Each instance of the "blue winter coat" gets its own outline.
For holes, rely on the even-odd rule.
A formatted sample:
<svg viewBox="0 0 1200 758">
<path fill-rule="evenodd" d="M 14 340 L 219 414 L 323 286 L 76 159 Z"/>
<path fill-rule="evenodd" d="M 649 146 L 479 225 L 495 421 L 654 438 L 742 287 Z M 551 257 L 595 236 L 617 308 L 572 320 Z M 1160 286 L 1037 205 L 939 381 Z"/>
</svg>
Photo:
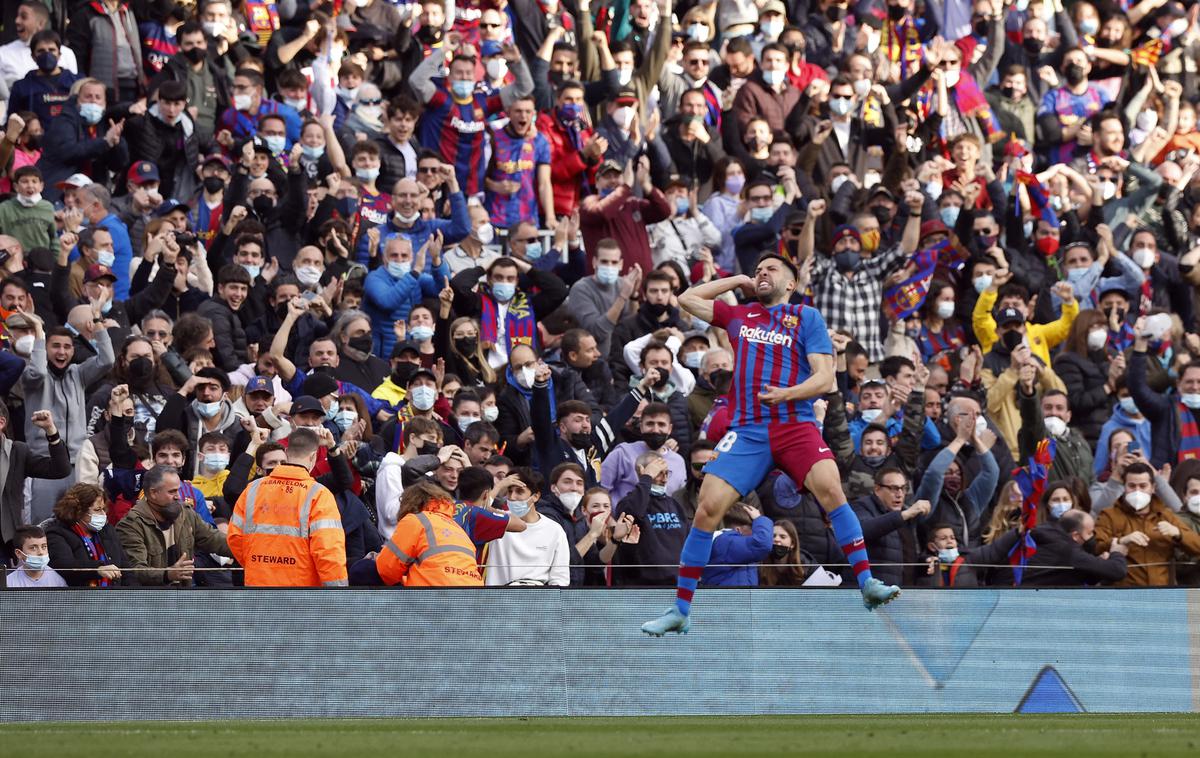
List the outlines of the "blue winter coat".
<svg viewBox="0 0 1200 758">
<path fill-rule="evenodd" d="M 769 557 L 773 540 L 773 520 L 764 516 L 760 516 L 752 521 L 752 534 L 746 537 L 735 530 L 725 530 L 717 534 L 714 540 L 708 566 L 704 571 L 701 582 L 704 586 L 754 587 L 758 585 L 757 564 Z"/>
</svg>

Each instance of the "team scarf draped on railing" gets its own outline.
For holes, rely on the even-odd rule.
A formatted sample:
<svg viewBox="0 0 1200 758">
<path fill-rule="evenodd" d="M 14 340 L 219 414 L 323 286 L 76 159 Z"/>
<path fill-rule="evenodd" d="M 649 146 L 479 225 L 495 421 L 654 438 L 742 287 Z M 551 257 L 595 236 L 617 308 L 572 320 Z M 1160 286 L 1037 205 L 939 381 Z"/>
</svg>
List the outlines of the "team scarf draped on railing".
<svg viewBox="0 0 1200 758">
<path fill-rule="evenodd" d="M 1032 531 L 1037 524 L 1037 512 L 1045 490 L 1055 455 L 1055 441 L 1047 437 L 1039 443 L 1034 454 L 1028 461 L 1028 465 L 1017 470 L 1013 475 L 1023 496 L 1021 510 L 1021 535 L 1017 543 L 1009 553 L 1009 563 L 1012 567 L 1015 587 L 1022 583 L 1024 569 L 1030 559 L 1036 552 L 1037 546 L 1032 536 Z"/>
</svg>

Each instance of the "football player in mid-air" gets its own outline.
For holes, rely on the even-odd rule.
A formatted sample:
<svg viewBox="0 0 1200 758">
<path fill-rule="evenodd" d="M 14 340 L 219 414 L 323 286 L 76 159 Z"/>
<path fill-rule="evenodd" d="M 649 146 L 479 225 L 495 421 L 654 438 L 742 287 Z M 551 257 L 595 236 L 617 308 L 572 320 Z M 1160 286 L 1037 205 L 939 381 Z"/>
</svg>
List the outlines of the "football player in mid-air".
<svg viewBox="0 0 1200 758">
<path fill-rule="evenodd" d="M 691 600 L 710 555 L 715 532 L 728 509 L 743 496 L 756 488 L 776 465 L 813 495 L 828 514 L 834 533 L 855 574 L 867 609 L 871 610 L 896 598 L 901 590 L 872 577 L 859 520 L 846 501 L 838 466 L 817 425 L 811 401 L 828 391 L 835 379 L 833 349 L 824 320 L 817 309 L 788 302 L 797 285 L 798 273 L 792 262 L 773 252 L 760 257 L 753 279 L 744 275 L 698 284 L 679 296 L 679 306 L 698 318 L 726 330 L 735 354 L 734 378 L 729 395 L 731 418 L 729 430 L 716 447 L 717 457 L 707 464 L 692 527 L 681 552 L 676 605 L 640 628 L 652 636 L 688 632 Z M 720 295 L 740 288 L 750 291 L 758 301 L 736 307 L 715 299 Z"/>
</svg>

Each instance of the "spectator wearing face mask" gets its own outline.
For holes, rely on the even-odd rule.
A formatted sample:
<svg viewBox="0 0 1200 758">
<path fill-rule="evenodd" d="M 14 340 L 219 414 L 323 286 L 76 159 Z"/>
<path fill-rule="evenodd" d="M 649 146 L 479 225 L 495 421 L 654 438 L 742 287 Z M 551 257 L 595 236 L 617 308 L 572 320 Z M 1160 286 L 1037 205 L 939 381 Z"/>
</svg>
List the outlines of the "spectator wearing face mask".
<svg viewBox="0 0 1200 758">
<path fill-rule="evenodd" d="M 1174 390 L 1162 394 L 1154 392 L 1147 384 L 1148 364 L 1151 360 L 1149 352 L 1148 319 L 1140 318 L 1134 328 L 1137 335 L 1129 359 L 1126 382 L 1137 409 L 1150 421 L 1152 438 L 1150 460 L 1153 465 L 1173 464 L 1195 457 L 1200 457 L 1200 434 L 1197 430 L 1200 425 L 1200 364 L 1190 363 L 1181 368 Z"/>
<path fill-rule="evenodd" d="M 567 534 L 558 522 L 539 513 L 544 481 L 540 474 L 528 468 L 517 468 L 500 484 L 507 484 L 506 501 L 508 512 L 526 522 L 527 528 L 520 532 L 508 532 L 489 549 L 485 574 L 486 586 L 568 586 L 571 582 L 569 564 L 571 557 L 571 546 Z"/>
<path fill-rule="evenodd" d="M 384 247 L 384 265 L 369 273 L 364 283 L 364 309 L 371 316 L 372 330 L 375 341 L 372 350 L 376 355 L 389 355 L 395 340 L 393 325 L 396 321 L 406 321 L 412 308 L 424 297 L 436 297 L 451 274 L 442 257 L 443 238 L 441 232 L 435 232 L 415 255 L 411 243 L 401 235 L 390 237 Z"/>
<path fill-rule="evenodd" d="M 585 197 L 580 208 L 580 222 L 587 250 L 595 256 L 603 240 L 614 239 L 621 252 L 626 272 L 636 266 L 646 272 L 653 268 L 647 225 L 664 221 L 672 215 L 674 210 L 660 190 L 651 181 L 649 158 L 644 156 L 626 166 L 610 160 L 604 162 L 597 174 L 598 194 Z M 635 197 L 634 185 L 641 188 L 643 197 Z"/>
<path fill-rule="evenodd" d="M 1080 309 L 1070 282 L 1057 282 L 1053 288 L 1062 301 L 1062 316 L 1050 323 L 1029 323 L 1029 295 L 1026 289 L 1011 282 L 1012 273 L 1005 269 L 998 269 L 993 273 L 990 285 L 979 297 L 972 315 L 973 330 L 982 351 L 986 354 L 999 342 L 1006 332 L 1019 332 L 1021 337 L 1008 337 L 1009 344 L 1002 346 L 1002 352 L 997 354 L 1001 360 L 1015 348 L 1022 344 L 1044 366 L 1051 366 L 1049 351 L 1067 338 L 1072 324 Z M 998 299 L 1000 307 L 998 315 L 992 316 Z"/>
<path fill-rule="evenodd" d="M 101 488 L 87 484 L 74 484 L 53 504 L 53 519 L 46 522 L 45 527 L 51 564 L 63 571 L 63 576 L 70 587 L 97 587 L 136 586 L 139 582 L 134 572 L 122 573 L 131 566 L 114 526 L 108 522 L 105 493 Z"/>
<path fill-rule="evenodd" d="M 984 356 L 984 368 L 981 374 L 983 384 L 987 389 L 987 408 L 1009 448 L 1014 450 L 1018 447 L 1023 420 L 1022 412 L 1030 412 L 1022 403 L 1026 401 L 1037 403 L 1037 398 L 1054 391 L 1061 393 L 1065 391 L 1065 386 L 1051 368 L 1043 363 L 1020 341 L 1020 331 L 1006 331 L 1006 336 Z M 1019 329 L 1025 326 L 1020 313 L 1014 309 L 1004 309 L 997 317 L 1006 330 L 1014 325 Z M 1067 434 L 1066 421 L 1062 425 L 1051 421 L 1051 429 Z"/>
<path fill-rule="evenodd" d="M 728 392 L 732 381 L 733 357 L 731 352 L 723 348 L 714 348 L 700 353 L 696 386 L 688 396 L 688 411 L 691 427 L 698 432 L 701 430 L 718 400 Z"/>
<path fill-rule="evenodd" d="M 1149 465 L 1139 462 L 1130 465 L 1124 472 L 1124 494 L 1116 505 L 1101 512 L 1096 521 L 1095 536 L 1097 546 L 1108 546 L 1114 541 L 1128 549 L 1128 573 L 1115 586 L 1132 587 L 1169 586 L 1175 583 L 1171 572 L 1173 555 L 1178 548 L 1193 556 L 1200 556 L 1200 535 L 1191 529 L 1153 493 L 1155 472 Z"/>
<path fill-rule="evenodd" d="M 674 297 L 669 276 L 661 271 L 652 271 L 646 278 L 640 306 L 636 312 L 622 319 L 613 329 L 611 343 L 612 347 L 609 357 L 609 364 L 616 382 L 621 385 L 628 381 L 631 370 L 623 359 L 625 347 L 636 340 L 660 330 L 673 328 L 677 330 L 681 327 L 679 308 L 671 304 Z"/>
<path fill-rule="evenodd" d="M 232 404 L 226 397 L 230 384 L 226 373 L 215 367 L 201 368 L 176 392 L 171 395 L 158 418 L 157 427 L 161 429 L 175 429 L 184 433 L 192 450 L 197 450 L 200 437 L 209 432 L 221 432 L 232 440 L 240 430 Z M 196 473 L 197 461 L 189 460 L 180 468 L 186 478 L 191 478 Z"/>
<path fill-rule="evenodd" d="M 643 453 L 650 452 L 658 454 L 667 465 L 666 492 L 673 492 L 683 487 L 687 479 L 687 467 L 671 438 L 673 428 L 671 410 L 667 405 L 659 402 L 651 402 L 643 408 L 638 424 L 641 440 L 634 442 L 624 442 L 614 447 L 604 459 L 601 474 L 601 485 L 611 493 L 614 499 L 619 501 L 637 485 L 640 472 L 637 461 Z"/>
<path fill-rule="evenodd" d="M 110 172 L 123 170 L 131 162 L 128 144 L 122 135 L 122 129 L 104 118 L 108 104 L 104 84 L 93 78 L 83 78 L 71 85 L 72 96 L 63 104 L 62 111 L 46 125 L 44 144 L 58 146 L 38 162 L 46 183 L 46 200 L 57 201 L 63 195 L 57 184 L 75 174 L 82 173 L 101 183 L 107 183 Z M 120 113 L 112 112 L 109 119 L 117 117 Z M 101 185 L 98 189 L 107 193 L 106 188 Z"/>
<path fill-rule="evenodd" d="M 41 527 L 29 525 L 17 527 L 12 538 L 12 543 L 18 566 L 3 579 L 4 585 L 10 589 L 27 588 L 58 588 L 67 586 L 65 580 L 50 565 L 50 558 L 48 544 L 45 532 Z"/>
<path fill-rule="evenodd" d="M 184 507 L 179 499 L 180 477 L 171 467 L 156 466 L 142 475 L 143 495 L 117 526 L 117 533 L 132 569 L 155 569 L 139 571 L 137 575 L 141 585 L 186 587 L 194 584 L 194 564 L 197 550 L 232 558 L 225 536 L 219 530 L 204 522 L 194 510 Z"/>
<path fill-rule="evenodd" d="M 1022 585 L 1038 587 L 1075 587 L 1119 582 L 1125 578 L 1127 571 L 1126 557 L 1129 549 L 1114 538 L 1108 545 L 1099 545 L 1096 538 L 1096 520 L 1089 514 L 1080 510 L 1066 510 L 1055 523 L 1043 523 L 1034 528 L 1032 535 L 1038 550 L 1029 560 L 1023 574 Z"/>
<path fill-rule="evenodd" d="M 933 459 L 920 477 L 920 483 L 914 495 L 914 500 L 928 500 L 932 505 L 932 511 L 920 519 L 920 523 L 945 523 L 950 525 L 958 544 L 965 546 L 980 544 L 982 513 L 992 499 L 1000 474 L 995 457 L 991 452 L 997 438 L 985 425 L 977 425 L 967 413 L 952 417 L 955 436 Z M 982 462 L 980 472 L 968 483 L 965 457 L 961 455 L 967 445 Z"/>
<path fill-rule="evenodd" d="M 1124 491 L 1124 477 L 1126 469 L 1136 463 L 1148 463 L 1145 449 L 1128 431 L 1116 431 L 1108 441 L 1108 468 L 1101 472 L 1089 488 L 1088 493 L 1091 503 L 1091 512 L 1095 515 L 1110 507 L 1121 498 Z M 1175 491 L 1171 486 L 1168 476 L 1156 473 L 1153 481 L 1155 494 L 1171 511 L 1178 512 L 1184 507 Z"/>
<path fill-rule="evenodd" d="M 44 186 L 41 171 L 35 166 L 22 166 L 11 174 L 16 195 L 0 204 L 0 228 L 19 241 L 24 249 L 28 250 L 38 247 L 51 247 L 57 237 L 53 206 L 41 197 Z"/>
<path fill-rule="evenodd" d="M 547 479 L 549 490 L 538 502 L 539 513 L 558 524 L 566 534 L 569 550 L 570 586 L 584 586 L 584 556 L 598 544 L 607 526 L 607 519 L 588 519 L 580 507 L 585 491 L 583 468 L 577 462 L 563 462 L 554 467 Z"/>
<path fill-rule="evenodd" d="M 1171 481 L 1173 490 L 1183 502 L 1184 508 L 1178 512 L 1181 521 L 1193 531 L 1200 534 L 1200 463 L 1184 462 L 1173 471 Z M 1200 576 L 1200 558 L 1189 555 L 1178 548 L 1175 553 L 1176 573 L 1180 586 L 1196 586 Z"/>
<path fill-rule="evenodd" d="M 914 580 L 915 586 L 941 588 L 979 587 L 984 585 L 983 576 L 989 566 L 1008 562 L 1008 553 L 1017 542 L 1018 534 L 1016 530 L 1011 530 L 989 544 L 974 547 L 960 546 L 955 528 L 947 524 L 937 524 L 929 530 L 929 538 L 924 554 L 920 557 L 928 564 L 925 573 L 918 572 Z"/>
<path fill-rule="evenodd" d="M 667 493 L 673 490 L 668 481 L 670 475 L 668 462 L 659 452 L 646 451 L 637 456 L 635 463 L 636 483 L 618 503 L 612 514 L 618 521 L 630 516 L 641 537 L 636 542 L 619 544 L 612 565 L 612 586 L 661 586 L 671 583 L 687 531 L 686 515 L 681 506 Z"/>
</svg>

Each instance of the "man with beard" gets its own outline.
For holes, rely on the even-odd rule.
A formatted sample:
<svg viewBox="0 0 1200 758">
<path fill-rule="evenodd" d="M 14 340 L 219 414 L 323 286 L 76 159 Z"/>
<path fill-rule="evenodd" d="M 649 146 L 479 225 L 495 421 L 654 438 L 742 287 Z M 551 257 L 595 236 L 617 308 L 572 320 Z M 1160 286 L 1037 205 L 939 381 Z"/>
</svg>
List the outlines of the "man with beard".
<svg viewBox="0 0 1200 758">
<path fill-rule="evenodd" d="M 744 274 L 694 286 L 680 296 L 680 306 L 702 320 L 727 330 L 737 358 L 730 400 L 733 420 L 729 431 L 717 446 L 718 458 L 707 465 L 695 519 L 680 556 L 680 571 L 675 605 L 659 617 L 642 625 L 643 632 L 655 636 L 689 631 L 691 599 L 711 553 L 714 534 L 727 510 L 743 495 L 757 488 L 772 468 L 779 466 L 811 493 L 827 513 L 835 536 L 855 574 L 869 611 L 896 598 L 900 589 L 872 578 L 859 520 L 847 503 L 833 454 L 820 435 L 811 401 L 827 392 L 835 381 L 833 349 L 824 320 L 816 309 L 788 302 L 797 285 L 798 271 L 790 261 L 772 252 L 760 257 L 753 280 Z M 758 302 L 733 307 L 715 298 L 739 288 L 753 293 Z M 780 386 L 772 386 L 765 378 L 773 377 Z"/>
</svg>

